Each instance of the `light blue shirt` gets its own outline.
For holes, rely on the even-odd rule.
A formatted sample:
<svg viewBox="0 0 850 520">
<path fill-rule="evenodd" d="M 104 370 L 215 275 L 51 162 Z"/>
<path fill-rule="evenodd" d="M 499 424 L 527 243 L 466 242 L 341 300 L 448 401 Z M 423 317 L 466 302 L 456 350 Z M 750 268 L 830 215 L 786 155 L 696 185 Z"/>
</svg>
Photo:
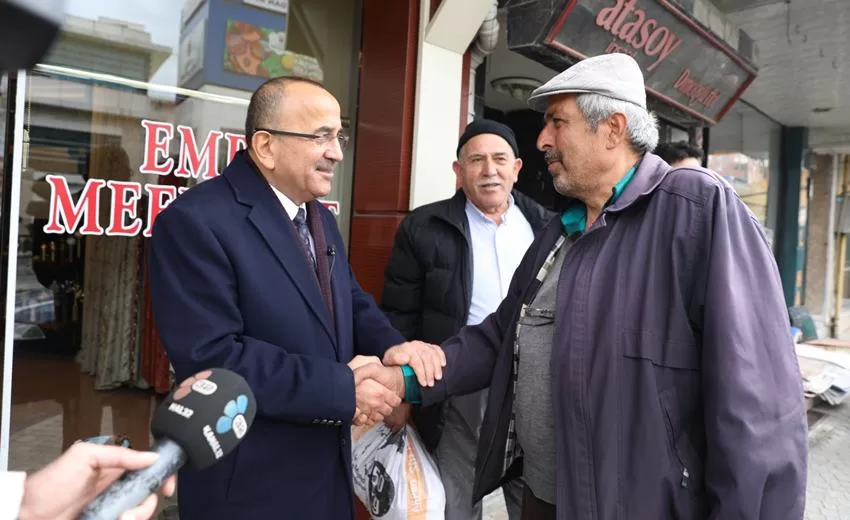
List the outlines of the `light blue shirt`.
<svg viewBox="0 0 850 520">
<path fill-rule="evenodd" d="M 472 250 L 473 274 L 471 303 L 467 319 L 467 325 L 474 325 L 479 323 L 490 314 L 495 311 L 506 296 L 513 275 L 534 237 L 534 230 L 510 196 L 508 208 L 501 218 L 501 224 L 497 224 L 487 217 L 467 199 L 465 210 L 469 226 Z"/>
</svg>

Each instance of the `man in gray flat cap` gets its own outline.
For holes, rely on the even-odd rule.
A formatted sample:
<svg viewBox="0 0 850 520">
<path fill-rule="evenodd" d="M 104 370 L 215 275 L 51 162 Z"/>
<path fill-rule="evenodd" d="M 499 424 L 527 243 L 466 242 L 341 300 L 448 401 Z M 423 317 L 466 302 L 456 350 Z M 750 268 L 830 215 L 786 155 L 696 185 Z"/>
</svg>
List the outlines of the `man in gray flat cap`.
<svg viewBox="0 0 850 520">
<path fill-rule="evenodd" d="M 807 427 L 800 376 L 776 264 L 758 221 L 730 187 L 699 166 L 674 169 L 651 152 L 659 141 L 656 120 L 647 110 L 643 75 L 634 59 L 618 53 L 585 59 L 533 92 L 529 104 L 546 115 L 538 141 L 561 199 L 561 214 L 536 238 L 516 271 L 506 298 L 495 313 L 442 344 L 447 360 L 443 379 L 430 388 L 417 388 L 423 405 L 491 387 L 477 457 L 474 500 L 520 474 L 525 481 L 522 519 L 641 520 L 677 519 L 798 520 L 803 519 L 807 452 Z"/>
</svg>

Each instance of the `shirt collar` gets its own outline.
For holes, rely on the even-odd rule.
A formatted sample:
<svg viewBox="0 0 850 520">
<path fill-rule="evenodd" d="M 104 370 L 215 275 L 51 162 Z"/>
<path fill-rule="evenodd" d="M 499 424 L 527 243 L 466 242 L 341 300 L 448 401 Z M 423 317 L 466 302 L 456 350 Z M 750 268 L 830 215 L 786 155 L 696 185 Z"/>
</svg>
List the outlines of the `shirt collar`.
<svg viewBox="0 0 850 520">
<path fill-rule="evenodd" d="M 270 185 L 273 191 L 291 220 L 295 220 L 294 219 L 299 209 L 302 208 L 306 210 L 306 204 L 297 205 L 289 198 L 275 187 Z"/>
<path fill-rule="evenodd" d="M 472 214 L 477 216 L 484 221 L 491 222 L 493 221 L 488 217 L 476 206 L 467 198 L 466 203 L 466 210 L 468 215 L 471 211 Z M 502 223 L 506 223 L 507 215 L 510 213 L 514 206 L 514 198 L 512 194 L 509 194 L 508 201 L 508 205 L 505 211 L 501 216 Z"/>
<path fill-rule="evenodd" d="M 587 210 L 585 204 L 577 204 L 570 207 L 561 214 L 561 222 L 567 236 L 571 236 L 577 233 L 584 233 L 586 230 Z M 605 208 L 615 202 L 625 189 L 635 174 L 637 165 L 634 165 L 626 174 L 612 189 L 612 195 L 606 203 Z"/>
</svg>

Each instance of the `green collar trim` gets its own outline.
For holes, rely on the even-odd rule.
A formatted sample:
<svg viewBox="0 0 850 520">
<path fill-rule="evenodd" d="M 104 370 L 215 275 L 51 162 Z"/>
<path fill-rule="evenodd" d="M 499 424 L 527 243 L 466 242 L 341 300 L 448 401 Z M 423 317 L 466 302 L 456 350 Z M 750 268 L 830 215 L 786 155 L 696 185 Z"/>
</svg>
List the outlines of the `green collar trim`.
<svg viewBox="0 0 850 520">
<path fill-rule="evenodd" d="M 584 233 L 586 230 L 587 210 L 585 205 L 580 203 L 572 206 L 562 213 L 561 218 L 561 222 L 565 232 L 568 237 L 578 233 Z M 612 196 L 607 202 L 605 206 L 606 207 L 615 202 L 625 189 L 633 177 L 636 171 L 636 166 L 633 166 L 619 182 L 612 188 Z"/>
</svg>

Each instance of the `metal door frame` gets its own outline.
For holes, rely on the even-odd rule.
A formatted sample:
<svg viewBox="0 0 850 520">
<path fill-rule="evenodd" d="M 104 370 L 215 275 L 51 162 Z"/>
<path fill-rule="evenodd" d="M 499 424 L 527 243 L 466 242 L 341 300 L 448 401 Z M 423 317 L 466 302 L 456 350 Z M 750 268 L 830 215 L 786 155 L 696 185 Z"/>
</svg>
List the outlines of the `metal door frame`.
<svg viewBox="0 0 850 520">
<path fill-rule="evenodd" d="M 11 414 L 15 311 L 16 277 L 18 250 L 18 238 L 20 211 L 20 195 L 23 160 L 23 143 L 26 108 L 26 88 L 28 77 L 25 71 L 19 71 L 14 79 L 10 76 L 8 80 L 8 87 L 7 120 L 12 116 L 12 128 L 11 133 L 13 141 L 11 157 L 6 157 L 3 179 L 3 197 L 0 217 L 3 231 L 8 230 L 4 238 L 5 244 L 0 244 L 0 248 L 5 249 L 6 266 L 0 265 L 0 270 L 6 270 L 2 277 L 5 282 L 5 321 L 3 349 L 2 410 L 0 414 L 0 471 L 7 471 L 10 445 Z"/>
</svg>

